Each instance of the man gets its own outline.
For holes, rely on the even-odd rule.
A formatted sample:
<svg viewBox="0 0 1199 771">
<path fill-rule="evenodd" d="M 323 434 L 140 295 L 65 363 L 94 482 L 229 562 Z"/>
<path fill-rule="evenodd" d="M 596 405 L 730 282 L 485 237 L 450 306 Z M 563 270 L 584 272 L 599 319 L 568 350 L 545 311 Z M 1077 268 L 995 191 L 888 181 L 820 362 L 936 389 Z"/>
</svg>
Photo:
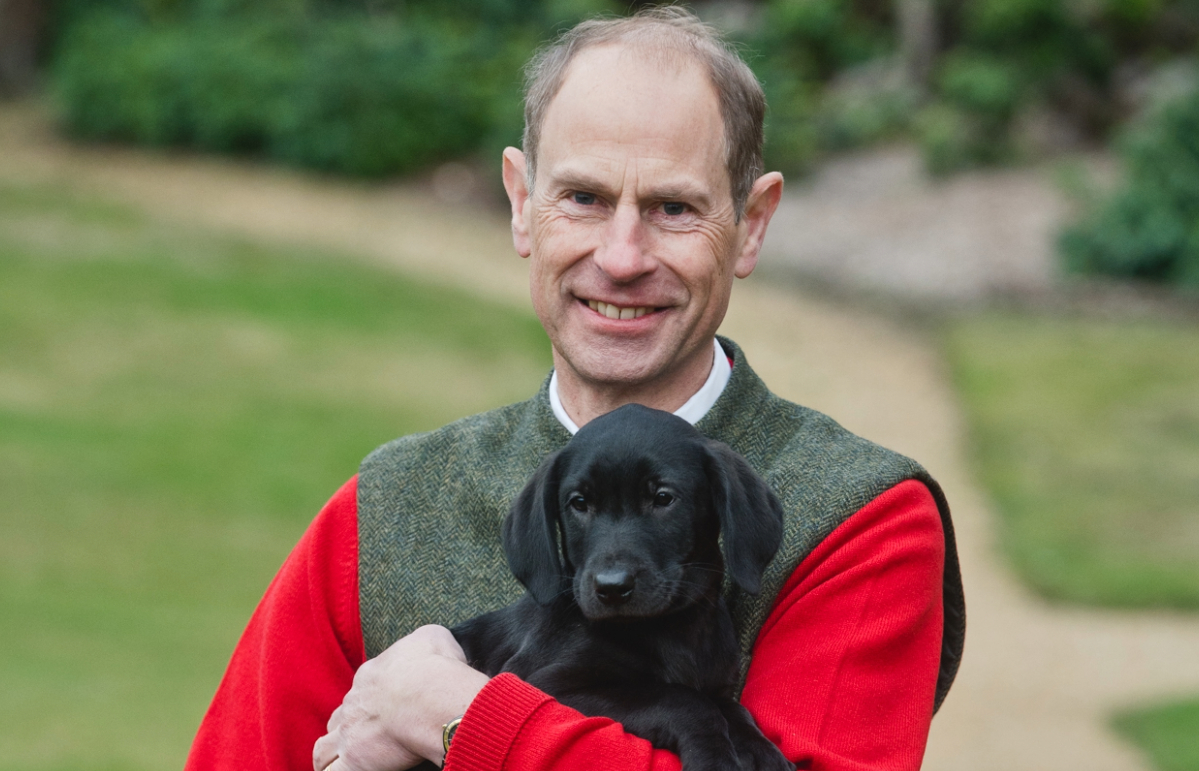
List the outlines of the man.
<svg viewBox="0 0 1199 771">
<path fill-rule="evenodd" d="M 678 768 L 678 760 L 606 720 L 583 717 L 509 674 L 490 679 L 470 668 L 444 626 L 512 601 L 521 593 L 499 551 L 499 524 L 512 498 L 544 455 L 562 446 L 578 426 L 629 401 L 676 412 L 745 455 L 774 488 L 786 508 L 785 543 L 767 572 L 760 597 L 729 596 L 746 660 L 741 698 L 769 738 L 802 768 L 898 769 L 919 767 L 931 717 L 955 673 L 965 620 L 948 510 L 935 483 L 915 464 L 847 433 L 828 418 L 770 395 L 731 341 L 715 339 L 735 278 L 750 275 L 783 186 L 780 174 L 759 171 L 764 100 L 749 69 L 694 17 L 679 9 L 658 9 L 624 20 L 583 23 L 533 62 L 526 101 L 525 152 L 507 148 L 503 167 L 516 250 L 529 261 L 532 302 L 553 343 L 554 375 L 531 400 L 383 446 L 327 505 L 281 570 L 248 627 L 194 745 L 188 768 L 297 768 L 338 771 L 408 768 L 426 759 L 459 769 Z M 448 755 L 443 758 L 443 727 L 461 717 Z"/>
</svg>

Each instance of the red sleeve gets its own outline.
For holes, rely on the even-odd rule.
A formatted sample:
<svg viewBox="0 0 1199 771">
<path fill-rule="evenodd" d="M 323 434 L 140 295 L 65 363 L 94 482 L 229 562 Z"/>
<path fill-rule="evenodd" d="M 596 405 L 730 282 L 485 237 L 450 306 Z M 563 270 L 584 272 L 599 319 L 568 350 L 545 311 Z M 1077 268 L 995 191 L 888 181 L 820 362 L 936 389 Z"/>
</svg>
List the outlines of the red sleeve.
<svg viewBox="0 0 1199 771">
<path fill-rule="evenodd" d="M 911 480 L 886 491 L 841 525 L 805 559 L 785 584 L 757 640 L 742 701 L 766 733 L 798 767 L 820 771 L 893 771 L 919 769 L 931 720 L 941 644 L 944 542 L 939 515 L 928 489 Z M 446 771 L 563 771 L 575 769 L 678 771 L 678 758 L 626 733 L 612 720 L 584 717 L 509 674 L 495 677 L 478 695 L 462 721 L 447 760 Z"/>
<path fill-rule="evenodd" d="M 206 771 L 216 769 L 307 769 L 312 767 L 312 746 L 325 732 L 327 721 L 352 685 L 354 672 L 365 660 L 359 613 L 358 595 L 356 477 L 339 490 L 317 516 L 273 580 L 236 647 L 226 674 L 202 723 L 187 762 L 186 771 Z"/>
</svg>

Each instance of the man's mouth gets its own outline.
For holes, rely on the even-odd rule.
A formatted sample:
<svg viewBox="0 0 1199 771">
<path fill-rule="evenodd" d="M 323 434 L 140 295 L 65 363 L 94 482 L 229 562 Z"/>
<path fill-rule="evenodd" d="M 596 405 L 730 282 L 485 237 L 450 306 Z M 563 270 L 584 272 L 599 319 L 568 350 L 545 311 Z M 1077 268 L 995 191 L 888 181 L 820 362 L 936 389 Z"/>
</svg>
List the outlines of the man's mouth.
<svg viewBox="0 0 1199 771">
<path fill-rule="evenodd" d="M 586 302 L 591 309 L 610 319 L 618 320 L 638 318 L 654 310 L 654 307 L 621 307 L 616 305 L 594 300 L 590 300 Z"/>
</svg>

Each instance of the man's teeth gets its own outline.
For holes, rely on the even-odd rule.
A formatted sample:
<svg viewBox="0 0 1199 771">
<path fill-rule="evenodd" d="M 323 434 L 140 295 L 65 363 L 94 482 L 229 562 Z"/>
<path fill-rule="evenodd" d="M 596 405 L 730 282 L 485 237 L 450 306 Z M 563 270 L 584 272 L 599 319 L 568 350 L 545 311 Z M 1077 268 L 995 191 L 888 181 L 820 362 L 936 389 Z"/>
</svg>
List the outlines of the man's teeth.
<svg viewBox="0 0 1199 771">
<path fill-rule="evenodd" d="M 651 307 L 634 307 L 622 308 L 618 306 L 598 301 L 592 300 L 588 302 L 590 308 L 611 319 L 631 319 L 638 318 L 653 310 Z"/>
</svg>

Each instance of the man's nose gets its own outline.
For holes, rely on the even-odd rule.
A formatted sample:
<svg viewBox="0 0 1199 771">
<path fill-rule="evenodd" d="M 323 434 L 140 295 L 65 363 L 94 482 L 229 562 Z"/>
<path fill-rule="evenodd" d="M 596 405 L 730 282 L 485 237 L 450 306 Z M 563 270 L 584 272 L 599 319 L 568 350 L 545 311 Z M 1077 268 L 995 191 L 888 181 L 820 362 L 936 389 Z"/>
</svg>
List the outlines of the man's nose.
<svg viewBox="0 0 1199 771">
<path fill-rule="evenodd" d="M 646 254 L 646 233 L 640 210 L 635 204 L 620 203 L 616 208 L 605 232 L 601 243 L 594 253 L 595 262 L 604 274 L 616 283 L 628 283 L 651 271 L 655 262 Z"/>
</svg>

